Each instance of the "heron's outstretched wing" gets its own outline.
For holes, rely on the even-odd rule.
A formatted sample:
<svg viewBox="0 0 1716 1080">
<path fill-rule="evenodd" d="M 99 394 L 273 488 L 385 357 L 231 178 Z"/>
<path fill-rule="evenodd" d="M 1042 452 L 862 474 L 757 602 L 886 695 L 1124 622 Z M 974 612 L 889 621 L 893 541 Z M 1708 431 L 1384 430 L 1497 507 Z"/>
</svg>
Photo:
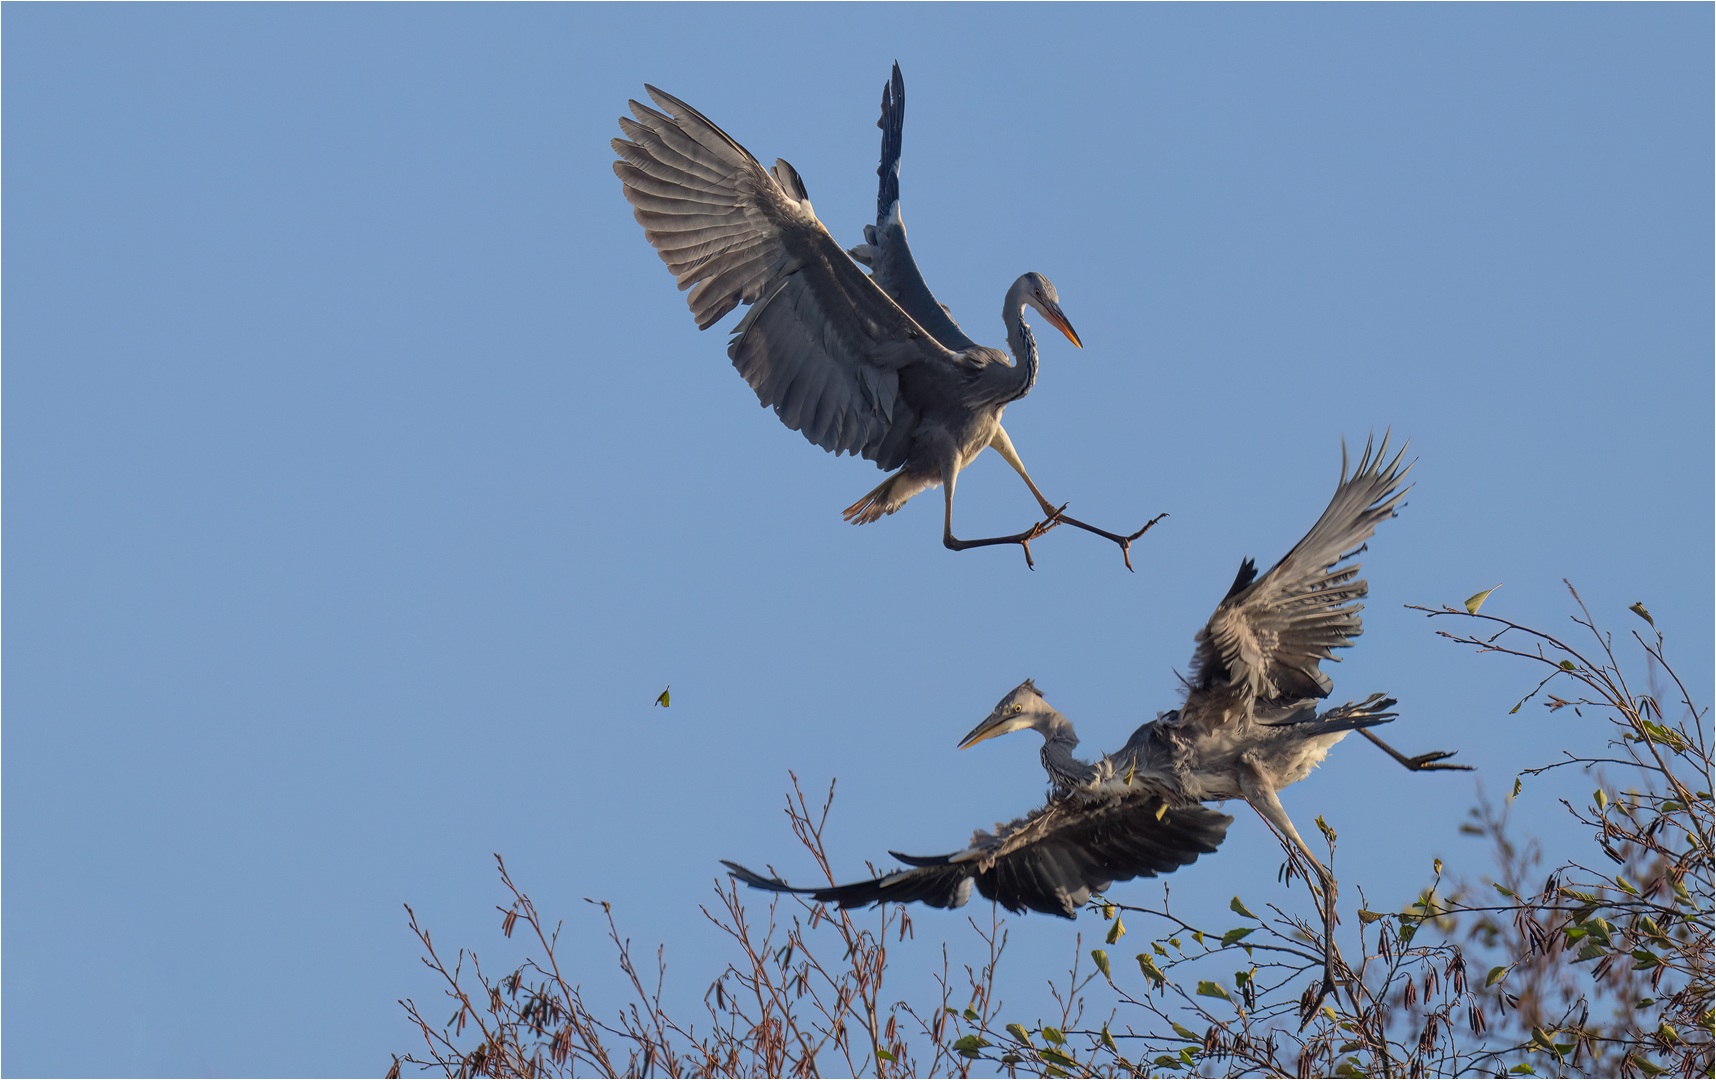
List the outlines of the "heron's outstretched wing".
<svg viewBox="0 0 1716 1080">
<path fill-rule="evenodd" d="M 1091 894 L 1122 880 L 1171 872 L 1218 848 L 1233 817 L 1199 805 L 1166 809 L 1155 798 L 1139 797 L 1117 802 L 1086 804 L 1075 798 L 1063 799 L 1004 828 L 997 837 L 981 833 L 975 846 L 947 856 L 917 857 L 892 853 L 914 868 L 867 881 L 821 888 L 795 888 L 778 879 L 765 878 L 730 862 L 726 864 L 735 878 L 760 889 L 809 894 L 815 899 L 851 907 L 880 902 L 923 902 L 936 907 L 959 907 L 967 901 L 974 881 L 979 892 L 1017 913 L 1029 909 L 1073 919 Z"/>
<path fill-rule="evenodd" d="M 916 416 L 899 394 L 898 370 L 923 362 L 955 368 L 958 360 L 886 297 L 835 243 L 814 214 L 802 181 L 788 163 L 778 160 L 772 172 L 694 108 L 653 87 L 645 87 L 665 113 L 630 101 L 635 118 L 618 121 L 627 138 L 611 142 L 621 160 L 613 164 L 647 238 L 676 277 L 700 328 L 707 328 L 741 303 L 756 305 L 734 329 L 728 355 L 764 405 L 772 405 L 784 423 L 827 451 L 860 454 L 889 469 L 903 463 Z"/>
<path fill-rule="evenodd" d="M 926 285 L 909 247 L 900 209 L 899 182 L 905 103 L 903 78 L 897 61 L 893 67 L 891 83 L 884 86 L 879 123 L 882 135 L 876 225 L 864 227 L 865 244 L 850 250 L 850 255 L 871 268 L 873 281 L 924 329 L 950 350 L 966 350 L 976 345 L 958 326 Z"/>
<path fill-rule="evenodd" d="M 1387 463 L 1388 435 L 1373 454 L 1369 439 L 1355 474 L 1350 477 L 1344 441 L 1341 481 L 1329 505 L 1312 529 L 1283 559 L 1259 579 L 1253 561 L 1245 560 L 1229 593 L 1199 633 L 1185 714 L 1199 714 L 1217 696 L 1237 695 L 1249 701 L 1327 696 L 1333 684 L 1318 664 L 1362 632 L 1359 600 L 1369 591 L 1366 581 L 1355 579 L 1361 566 L 1350 561 L 1380 522 L 1392 516 L 1405 491 L 1397 489 L 1411 465 L 1401 466 L 1404 449 Z"/>
</svg>

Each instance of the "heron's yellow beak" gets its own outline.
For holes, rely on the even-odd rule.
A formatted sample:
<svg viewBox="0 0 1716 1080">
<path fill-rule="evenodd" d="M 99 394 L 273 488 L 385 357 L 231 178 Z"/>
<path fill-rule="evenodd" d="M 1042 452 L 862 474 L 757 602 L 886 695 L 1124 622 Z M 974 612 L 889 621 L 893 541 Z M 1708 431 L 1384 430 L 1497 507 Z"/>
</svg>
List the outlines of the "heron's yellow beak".
<svg viewBox="0 0 1716 1080">
<path fill-rule="evenodd" d="M 1045 303 L 1044 308 L 1044 314 L 1048 321 L 1064 334 L 1075 346 L 1082 349 L 1082 342 L 1058 305 Z"/>
<path fill-rule="evenodd" d="M 964 749 L 984 740 L 1032 726 L 1031 718 L 1022 714 L 994 712 L 969 733 L 958 745 L 958 749 Z"/>
</svg>

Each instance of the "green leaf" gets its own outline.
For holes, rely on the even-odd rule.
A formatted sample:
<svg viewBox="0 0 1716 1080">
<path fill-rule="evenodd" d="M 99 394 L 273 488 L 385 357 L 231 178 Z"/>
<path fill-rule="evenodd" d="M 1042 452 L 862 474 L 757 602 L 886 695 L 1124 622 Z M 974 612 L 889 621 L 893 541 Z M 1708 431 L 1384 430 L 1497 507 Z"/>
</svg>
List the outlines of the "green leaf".
<svg viewBox="0 0 1716 1080">
<path fill-rule="evenodd" d="M 1570 660 L 1561 660 L 1558 666 L 1565 671 L 1572 671 L 1576 670 L 1576 664 Z"/>
<path fill-rule="evenodd" d="M 980 1015 L 972 1008 L 968 1006 L 963 1012 L 964 1019 L 971 1021 L 976 1021 L 980 1019 Z"/>
<path fill-rule="evenodd" d="M 1508 715 L 1512 715 L 1519 712 L 1525 702 L 1523 699 L 1511 709 L 1509 711 Z"/>
<path fill-rule="evenodd" d="M 1507 973 L 1506 967 L 1498 966 L 1493 968 L 1488 972 L 1484 984 L 1486 988 L 1493 985 L 1504 977 Z"/>
<path fill-rule="evenodd" d="M 1050 1042 L 1056 1045 L 1062 1045 L 1066 1042 L 1063 1033 L 1059 1030 L 1055 1028 L 1046 1026 L 1041 1029 L 1042 1034 L 1046 1041 Z"/>
<path fill-rule="evenodd" d="M 1231 929 L 1222 935 L 1222 944 L 1224 947 L 1232 945 L 1255 931 L 1256 928 L 1245 927 Z"/>
<path fill-rule="evenodd" d="M 1170 955 L 1165 948 L 1158 942 L 1152 942 L 1152 949 L 1157 954 L 1166 957 Z"/>
<path fill-rule="evenodd" d="M 1199 981 L 1196 993 L 1201 996 L 1218 998 L 1231 1003 L 1232 999 L 1226 990 L 1213 981 L 1204 980 Z"/>
<path fill-rule="evenodd" d="M 1465 606 L 1468 613 L 1476 615 L 1485 601 L 1502 583 L 1498 583 L 1498 585 L 1482 591 L 1472 596 L 1465 601 Z"/>
<path fill-rule="evenodd" d="M 1360 909 L 1357 914 L 1363 924 L 1368 924 L 1387 917 L 1386 914 Z"/>
<path fill-rule="evenodd" d="M 1663 1075 L 1667 1070 L 1643 1058 L 1635 1056 L 1633 1060 L 1634 1063 L 1645 1076 L 1653 1077 Z"/>
<path fill-rule="evenodd" d="M 1638 895 L 1638 890 L 1621 876 L 1616 875 L 1615 880 L 1618 886 L 1624 891 L 1631 895 Z"/>
<path fill-rule="evenodd" d="M 1230 910 L 1243 916 L 1255 920 L 1259 918 L 1248 910 L 1239 897 L 1235 896 L 1230 903 Z"/>
<path fill-rule="evenodd" d="M 1110 981 L 1112 981 L 1110 962 L 1105 950 L 1099 949 L 1092 949 L 1091 954 L 1092 958 L 1100 972 Z"/>
<path fill-rule="evenodd" d="M 1110 920 L 1115 918 L 1117 914 L 1117 910 L 1114 904 L 1104 904 L 1102 907 L 1102 915 L 1104 919 Z"/>
<path fill-rule="evenodd" d="M 1535 1075 L 1535 1071 L 1531 1065 L 1524 1063 L 1513 1066 L 1509 1071 L 1512 1073 L 1523 1075 Z"/>
<path fill-rule="evenodd" d="M 1079 1063 L 1067 1054 L 1051 1049 L 1045 1049 L 1039 1052 L 1040 1057 L 1054 1064 L 1067 1068 L 1077 1068 Z"/>
<path fill-rule="evenodd" d="M 955 1041 L 952 1045 L 956 1051 L 969 1058 L 975 1058 L 979 1056 L 982 1049 L 989 1047 L 991 1044 L 974 1035 L 966 1035 Z"/>
<path fill-rule="evenodd" d="M 875 1052 L 877 1058 L 890 1062 L 896 1061 L 894 1055 L 887 1050 L 877 1049 Z"/>
<path fill-rule="evenodd" d="M 1646 621 L 1654 628 L 1654 621 L 1652 617 L 1641 601 L 1629 605 L 1629 610 L 1633 612 Z"/>
<path fill-rule="evenodd" d="M 1106 936 L 1106 942 L 1109 944 L 1115 944 L 1126 932 L 1122 919 L 1115 918 Z"/>
<path fill-rule="evenodd" d="M 1168 941 L 1175 949 L 1182 952 L 1184 951 L 1180 941 L 1178 938 L 1170 937 Z"/>
<path fill-rule="evenodd" d="M 1497 892 L 1504 896 L 1511 898 L 1515 896 L 1515 893 L 1497 882 L 1493 886 Z"/>
<path fill-rule="evenodd" d="M 1192 935 L 1194 939 L 1200 946 L 1204 946 L 1204 936 L 1201 931 L 1194 930 Z"/>
<path fill-rule="evenodd" d="M 670 706 L 670 686 L 664 689 L 655 701 L 655 705 L 660 706 L 665 708 Z"/>
<path fill-rule="evenodd" d="M 1514 784 L 1510 798 L 1516 798 L 1519 794 L 1522 788 L 1522 777 L 1516 776 L 1515 784 Z"/>
<path fill-rule="evenodd" d="M 1171 1021 L 1171 1027 L 1175 1034 L 1184 1039 L 1197 1043 L 1201 1045 L 1203 1041 L 1202 1037 L 1196 1034 L 1179 1024 Z"/>
<path fill-rule="evenodd" d="M 1594 801 L 1600 813 L 1605 810 L 1608 800 L 1605 792 L 1599 788 L 1593 794 Z"/>
<path fill-rule="evenodd" d="M 1575 962 L 1580 962 L 1599 958 L 1608 952 L 1607 946 L 1595 940 L 1586 942 L 1580 949 Z"/>
<path fill-rule="evenodd" d="M 1639 948 L 1630 953 L 1635 960 L 1635 970 L 1647 970 L 1659 966 L 1661 962 L 1659 957 L 1649 949 Z"/>
<path fill-rule="evenodd" d="M 1005 1030 L 1016 1039 L 1020 1043 L 1028 1046 L 1032 1045 L 1028 1031 L 1020 1025 L 1016 1023 L 1011 1023 L 1006 1025 Z"/>
<path fill-rule="evenodd" d="M 1142 974 L 1159 985 L 1165 983 L 1165 975 L 1157 967 L 1152 957 L 1145 953 L 1139 953 L 1137 957 Z"/>
<path fill-rule="evenodd" d="M 1159 1055 L 1153 1060 L 1153 1064 L 1163 1068 L 1174 1069 L 1178 1069 L 1182 1067 L 1182 1063 L 1178 1058 L 1165 1055 Z"/>
</svg>

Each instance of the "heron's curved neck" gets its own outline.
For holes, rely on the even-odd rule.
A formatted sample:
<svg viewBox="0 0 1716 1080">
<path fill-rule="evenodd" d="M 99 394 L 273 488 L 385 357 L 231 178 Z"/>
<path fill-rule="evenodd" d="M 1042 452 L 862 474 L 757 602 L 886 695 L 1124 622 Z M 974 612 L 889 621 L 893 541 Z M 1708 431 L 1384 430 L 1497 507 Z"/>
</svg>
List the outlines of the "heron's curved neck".
<svg viewBox="0 0 1716 1080">
<path fill-rule="evenodd" d="M 1041 752 L 1041 760 L 1055 787 L 1061 789 L 1079 786 L 1095 778 L 1095 771 L 1091 765 L 1072 756 L 1079 742 L 1070 720 L 1057 712 L 1052 714 L 1047 725 L 1039 729 L 1046 740 Z"/>
<path fill-rule="evenodd" d="M 1020 282 L 1010 289 L 1004 301 L 1003 318 L 1008 331 L 1008 345 L 1014 357 L 1014 384 L 1011 395 L 1007 400 L 1016 400 L 1027 395 L 1033 387 L 1038 373 L 1038 353 L 1033 333 L 1023 318 L 1027 288 Z"/>
</svg>

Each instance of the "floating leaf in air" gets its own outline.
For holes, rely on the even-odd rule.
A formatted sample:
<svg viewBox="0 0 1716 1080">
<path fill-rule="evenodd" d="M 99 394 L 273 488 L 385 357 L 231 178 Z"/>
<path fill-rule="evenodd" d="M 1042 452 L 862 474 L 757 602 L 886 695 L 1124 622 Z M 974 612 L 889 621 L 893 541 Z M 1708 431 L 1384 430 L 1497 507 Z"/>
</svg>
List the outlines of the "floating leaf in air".
<svg viewBox="0 0 1716 1080">
<path fill-rule="evenodd" d="M 665 708 L 670 706 L 670 686 L 662 691 L 655 701 L 655 705 L 657 705 Z"/>
<path fill-rule="evenodd" d="M 1249 918 L 1258 919 L 1255 915 L 1247 909 L 1238 896 L 1235 896 L 1230 903 L 1230 910 Z"/>
<path fill-rule="evenodd" d="M 1475 594 L 1465 601 L 1465 608 L 1469 614 L 1477 614 L 1486 600 L 1502 583 L 1498 583 L 1498 585 Z"/>
<path fill-rule="evenodd" d="M 1636 602 L 1629 606 L 1630 610 L 1646 621 L 1654 628 L 1654 621 L 1652 617 L 1642 602 Z"/>
</svg>

